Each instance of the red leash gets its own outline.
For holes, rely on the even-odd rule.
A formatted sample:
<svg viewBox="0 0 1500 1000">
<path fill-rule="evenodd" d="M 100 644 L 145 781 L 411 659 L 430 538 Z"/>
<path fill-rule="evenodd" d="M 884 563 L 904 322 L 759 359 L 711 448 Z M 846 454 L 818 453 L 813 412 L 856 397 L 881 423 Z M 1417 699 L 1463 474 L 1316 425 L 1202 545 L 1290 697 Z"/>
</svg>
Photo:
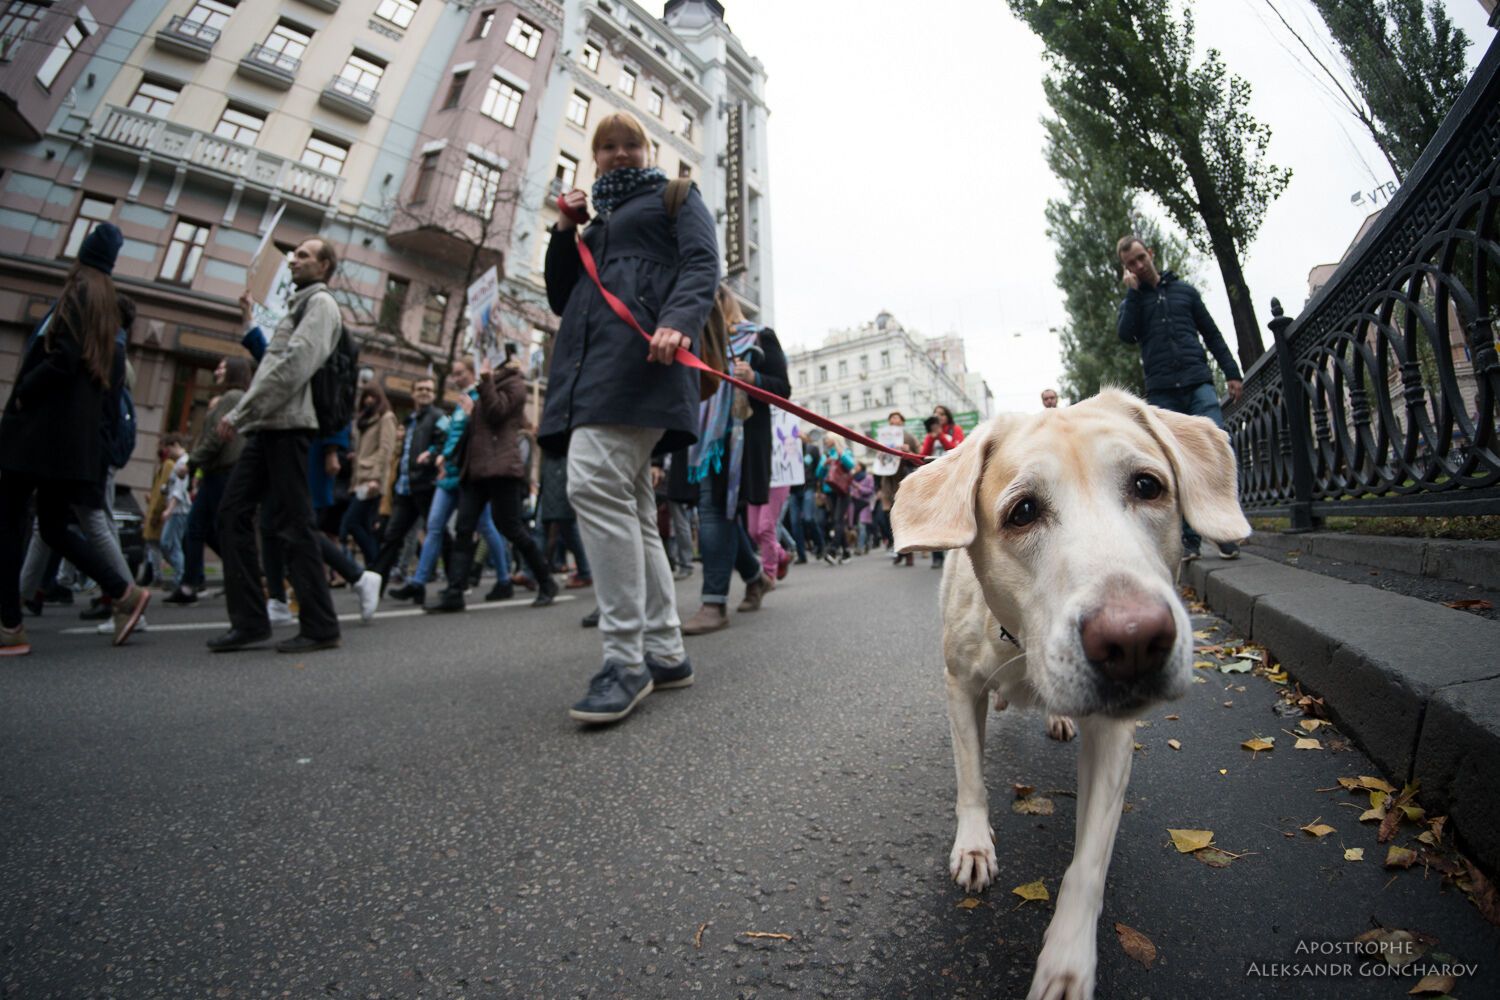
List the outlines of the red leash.
<svg viewBox="0 0 1500 1000">
<path fill-rule="evenodd" d="M 927 457 L 892 448 L 764 389 L 713 369 L 685 348 L 678 348 L 674 361 L 689 367 L 712 374 L 743 390 L 752 397 L 789 412 L 815 425 L 876 450 L 920 465 L 929 461 Z M 615 314 L 649 342 L 653 338 L 639 324 L 625 303 L 603 286 L 593 256 L 579 232 L 576 242 L 579 255 L 585 270 Z M 580 219 L 565 206 L 563 197 L 559 196 L 556 207 L 579 226 L 588 221 L 587 217 Z"/>
</svg>

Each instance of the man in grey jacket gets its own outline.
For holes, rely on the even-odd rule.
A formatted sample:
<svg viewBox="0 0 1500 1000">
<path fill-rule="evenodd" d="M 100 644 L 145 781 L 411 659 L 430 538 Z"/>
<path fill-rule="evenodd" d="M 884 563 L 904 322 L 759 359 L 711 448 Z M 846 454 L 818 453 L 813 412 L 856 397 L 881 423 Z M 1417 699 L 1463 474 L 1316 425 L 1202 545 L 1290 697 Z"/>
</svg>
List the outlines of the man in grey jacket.
<svg viewBox="0 0 1500 1000">
<path fill-rule="evenodd" d="M 338 646 L 340 632 L 314 527 L 307 475 L 308 448 L 319 427 L 310 382 L 335 348 L 341 329 L 339 307 L 325 284 L 337 266 L 337 254 L 326 240 L 315 236 L 298 245 L 289 266 L 295 290 L 289 301 L 286 315 L 277 326 L 251 384 L 239 403 L 220 422 L 216 432 L 226 440 L 243 433 L 247 441 L 227 484 L 218 515 L 231 629 L 207 644 L 215 652 L 237 650 L 267 642 L 272 635 L 256 552 L 256 508 L 267 502 L 276 513 L 276 532 L 284 545 L 288 573 L 300 606 L 299 634 L 276 645 L 278 652 L 299 653 Z"/>
</svg>

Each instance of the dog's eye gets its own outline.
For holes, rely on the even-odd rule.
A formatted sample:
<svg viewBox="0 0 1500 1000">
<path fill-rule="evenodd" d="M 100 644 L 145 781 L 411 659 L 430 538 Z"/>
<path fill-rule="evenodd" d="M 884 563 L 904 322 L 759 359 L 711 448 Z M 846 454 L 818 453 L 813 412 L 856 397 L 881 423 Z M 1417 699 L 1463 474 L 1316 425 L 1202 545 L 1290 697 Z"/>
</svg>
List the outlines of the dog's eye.
<svg viewBox="0 0 1500 1000">
<path fill-rule="evenodd" d="M 1005 522 L 1007 527 L 1024 527 L 1037 520 L 1041 512 L 1039 504 L 1035 497 L 1027 496 L 1017 501 L 1010 510 Z"/>
<path fill-rule="evenodd" d="M 1140 473 L 1134 477 L 1132 486 L 1136 496 L 1142 500 L 1150 501 L 1159 498 L 1164 490 L 1163 484 L 1155 476 L 1145 473 Z"/>
</svg>

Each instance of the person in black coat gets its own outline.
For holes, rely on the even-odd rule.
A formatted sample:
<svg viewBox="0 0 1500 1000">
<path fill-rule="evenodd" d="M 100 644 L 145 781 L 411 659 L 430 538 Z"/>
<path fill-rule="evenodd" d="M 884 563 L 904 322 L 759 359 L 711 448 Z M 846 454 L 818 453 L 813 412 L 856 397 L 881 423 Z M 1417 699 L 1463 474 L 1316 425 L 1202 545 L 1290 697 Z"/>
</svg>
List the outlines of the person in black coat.
<svg viewBox="0 0 1500 1000">
<path fill-rule="evenodd" d="M 723 427 L 722 461 L 702 458 L 708 438 L 699 441 L 696 473 L 699 479 L 700 546 L 703 558 L 702 607 L 682 627 L 685 635 L 698 635 L 728 627 L 727 604 L 732 574 L 737 571 L 747 586 L 739 611 L 757 611 L 766 592 L 774 588 L 775 566 L 763 567 L 743 520 L 748 506 L 767 504 L 770 492 L 772 432 L 770 406 L 723 382 L 715 395 L 729 404 L 730 413 Z M 718 303 L 730 328 L 732 375 L 784 398 L 791 391 L 785 355 L 773 330 L 746 322 L 734 293 L 726 286 L 719 287 Z M 704 421 L 714 420 L 714 399 L 705 404 Z M 702 435 L 720 436 L 720 429 L 704 427 Z M 740 453 L 737 475 L 732 463 L 737 447 Z"/>
<path fill-rule="evenodd" d="M 649 344 L 610 308 L 591 278 L 584 274 L 573 230 L 587 217 L 588 194 L 576 189 L 558 199 L 563 216 L 555 226 L 544 264 L 548 299 L 561 321 L 553 346 L 547 396 L 537 439 L 541 447 L 568 454 L 568 492 L 591 563 L 605 663 L 591 680 L 588 694 L 568 710 L 573 719 L 592 724 L 621 721 L 657 686 L 681 687 L 692 683 L 693 673 L 682 643 L 669 564 L 656 525 L 651 458 L 695 441 L 699 372 L 675 362 L 678 350 L 701 351 L 697 342 L 711 308 L 718 277 L 718 252 L 714 221 L 696 188 L 690 187 L 674 215 L 666 204 L 668 181 L 661 169 L 647 166 L 648 141 L 639 120 L 622 111 L 603 118 L 591 141 L 597 177 L 591 193 L 596 217 L 582 233 L 606 289 L 622 300 L 649 337 Z"/>
<path fill-rule="evenodd" d="M 116 337 L 122 325 L 121 299 L 110 276 L 123 239 L 117 227 L 102 222 L 85 239 L 43 333 L 30 341 L 0 423 L 0 655 L 19 655 L 31 651 L 22 620 L 19 580 L 29 522 L 29 506 L 34 498 L 38 528 L 42 540 L 95 580 L 113 603 L 115 645 L 123 644 L 136 627 L 151 596 L 127 579 L 93 547 L 67 530 L 73 505 L 95 507 L 101 502 L 100 485 L 107 473 L 103 428 L 116 401 L 113 382 L 123 364 L 117 357 Z"/>
</svg>

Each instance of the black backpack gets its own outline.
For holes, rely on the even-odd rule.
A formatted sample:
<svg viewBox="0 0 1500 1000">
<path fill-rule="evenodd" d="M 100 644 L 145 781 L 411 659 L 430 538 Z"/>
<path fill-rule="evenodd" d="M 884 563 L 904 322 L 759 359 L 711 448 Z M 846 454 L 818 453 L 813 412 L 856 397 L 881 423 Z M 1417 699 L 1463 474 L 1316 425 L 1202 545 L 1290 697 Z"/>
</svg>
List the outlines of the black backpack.
<svg viewBox="0 0 1500 1000">
<path fill-rule="evenodd" d="M 318 432 L 321 437 L 332 436 L 350 425 L 353 419 L 356 404 L 359 354 L 358 346 L 340 320 L 338 339 L 330 355 L 314 374 L 310 383 L 312 398 L 318 424 Z M 294 313 L 294 326 L 301 323 L 311 296 Z"/>
</svg>

